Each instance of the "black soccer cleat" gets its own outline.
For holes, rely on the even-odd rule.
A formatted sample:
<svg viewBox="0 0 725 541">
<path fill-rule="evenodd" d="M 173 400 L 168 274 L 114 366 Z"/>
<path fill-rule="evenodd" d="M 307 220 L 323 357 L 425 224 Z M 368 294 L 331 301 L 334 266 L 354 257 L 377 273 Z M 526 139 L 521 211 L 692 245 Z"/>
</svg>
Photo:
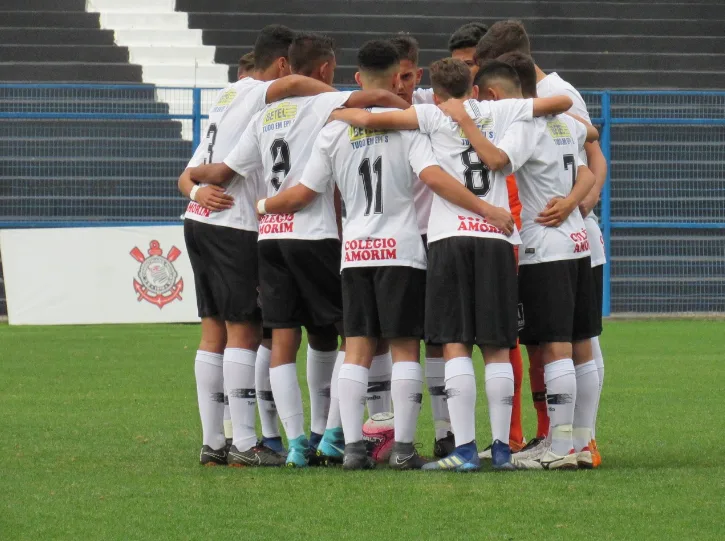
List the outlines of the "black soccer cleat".
<svg viewBox="0 0 725 541">
<path fill-rule="evenodd" d="M 389 461 L 389 464 L 392 469 L 401 470 L 412 470 L 421 469 L 428 461 L 421 457 L 412 443 L 405 443 L 395 442 L 392 451 Z"/>
<path fill-rule="evenodd" d="M 259 444 L 246 451 L 238 451 L 236 447 L 232 445 L 229 452 L 227 462 L 229 466 L 236 467 L 258 466 L 275 467 L 285 466 L 286 457 L 278 454 L 273 450 L 263 445 Z"/>
<path fill-rule="evenodd" d="M 362 470 L 373 469 L 376 467 L 376 463 L 367 453 L 365 441 L 361 441 L 350 443 L 345 445 L 343 463 L 342 467 L 346 470 Z"/>
<path fill-rule="evenodd" d="M 227 452 L 226 447 L 216 450 L 207 445 L 204 445 L 201 450 L 199 460 L 201 465 L 206 466 L 227 465 Z"/>
<path fill-rule="evenodd" d="M 453 433 L 449 431 L 445 437 L 440 439 L 436 440 L 434 444 L 433 453 L 436 458 L 444 458 L 451 454 L 455 451 L 456 447 L 455 442 L 455 438 Z"/>
</svg>

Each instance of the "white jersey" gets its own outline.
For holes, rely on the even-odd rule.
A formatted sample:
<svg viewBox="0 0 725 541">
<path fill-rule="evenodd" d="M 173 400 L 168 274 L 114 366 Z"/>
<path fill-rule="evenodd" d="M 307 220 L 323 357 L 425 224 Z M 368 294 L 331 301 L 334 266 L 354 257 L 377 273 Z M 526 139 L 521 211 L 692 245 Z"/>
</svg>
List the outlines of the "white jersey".
<svg viewBox="0 0 725 541">
<path fill-rule="evenodd" d="M 209 125 L 206 135 L 196 150 L 187 167 L 193 167 L 206 163 L 221 163 L 236 145 L 252 117 L 266 106 L 266 93 L 272 82 L 263 82 L 248 77 L 231 85 L 219 93 L 209 113 Z M 260 195 L 261 177 L 253 172 L 247 180 L 236 175 L 225 187 L 225 191 L 234 198 L 233 206 L 229 209 L 218 212 L 213 212 L 192 201 L 188 206 L 184 218 L 211 224 L 256 232 L 258 228 L 258 221 L 254 205 Z"/>
<path fill-rule="evenodd" d="M 413 105 L 426 104 L 430 104 L 435 105 L 434 97 L 434 92 L 432 88 L 419 88 L 414 91 L 412 101 Z"/>
<path fill-rule="evenodd" d="M 435 155 L 442 168 L 457 179 L 476 195 L 492 205 L 509 209 L 509 203 L 506 176 L 514 171 L 509 170 L 490 172 L 481 161 L 461 128 L 434 105 L 415 105 L 421 133 L 429 134 Z M 510 237 L 481 217 L 434 195 L 428 231 L 428 242 L 454 236 L 470 236 L 496 238 L 519 244 L 520 240 L 517 229 Z M 530 122 L 533 117 L 533 100 L 508 99 L 495 102 L 468 100 L 464 106 L 483 134 L 495 144 L 499 142 L 510 125 L 516 122 Z M 531 138 L 534 133 L 533 124 L 529 124 Z"/>
<path fill-rule="evenodd" d="M 324 127 L 318 136 L 303 175 L 302 184 L 319 193 L 329 193 L 334 182 L 338 185 L 346 211 L 343 226 L 343 247 L 341 268 L 383 266 L 408 266 L 420 269 L 426 269 L 425 251 L 417 226 L 413 197 L 415 176 L 428 167 L 437 165 L 428 138 L 417 131 L 373 131 L 355 127 L 336 121 Z M 373 112 L 390 111 L 394 109 L 373 108 Z"/>
<path fill-rule="evenodd" d="M 414 188 L 414 197 L 418 227 L 421 235 L 427 234 L 429 221 L 434 193 L 426 184 L 416 177 Z M 414 91 L 412 100 L 413 104 L 435 104 L 433 97 L 434 93 L 431 88 L 419 88 Z"/>
<path fill-rule="evenodd" d="M 246 176 L 262 165 L 267 197 L 298 184 L 311 153 L 316 136 L 324 126 L 333 110 L 339 108 L 348 100 L 351 92 L 330 92 L 314 96 L 290 98 L 269 105 L 253 118 L 237 145 L 224 162 L 239 175 Z M 294 214 L 267 214 L 259 222 L 259 240 L 276 239 L 290 239 L 317 240 L 329 238 L 339 238 L 334 208 L 334 192 L 330 190 L 319 197 L 306 208 Z"/>
<path fill-rule="evenodd" d="M 591 124 L 590 116 L 587 109 L 586 104 L 580 93 L 569 83 L 564 80 L 556 73 L 552 72 L 537 83 L 537 95 L 540 97 L 549 97 L 559 95 L 567 95 L 572 99 L 573 104 L 569 111 L 581 117 Z M 599 227 L 597 216 L 591 211 L 585 218 L 585 222 L 590 243 L 592 267 L 606 263 L 606 259 L 603 236 Z M 586 153 L 582 151 L 579 156 L 582 164 L 587 165 Z"/>
<path fill-rule="evenodd" d="M 533 147 L 513 144 L 507 146 L 507 140 L 518 141 L 529 141 L 522 133 L 522 123 L 515 124 L 507 132 L 501 145 L 510 148 L 508 155 L 515 168 L 519 197 L 522 204 L 521 218 L 522 222 L 521 232 L 522 246 L 519 250 L 519 265 L 583 258 L 590 255 L 586 227 L 577 207 L 559 227 L 545 227 L 535 222 L 539 214 L 553 197 L 566 197 L 572 190 L 580 164 L 578 154 L 586 139 L 586 126 L 566 114 L 550 117 L 533 119 L 536 126 L 536 138 Z"/>
</svg>

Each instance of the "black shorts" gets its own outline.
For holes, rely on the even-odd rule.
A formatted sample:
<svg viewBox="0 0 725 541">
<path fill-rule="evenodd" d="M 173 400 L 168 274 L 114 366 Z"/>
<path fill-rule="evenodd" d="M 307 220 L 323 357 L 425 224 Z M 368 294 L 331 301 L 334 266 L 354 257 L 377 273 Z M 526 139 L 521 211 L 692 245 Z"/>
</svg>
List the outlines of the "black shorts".
<svg viewBox="0 0 725 541">
<path fill-rule="evenodd" d="M 260 296 L 264 326 L 271 328 L 291 328 L 304 326 L 313 334 L 328 334 L 328 329 L 342 320 L 342 297 L 340 275 L 341 245 L 338 239 L 308 240 L 283 239 L 279 240 L 263 240 L 258 243 L 259 247 Z"/>
<path fill-rule="evenodd" d="M 426 254 L 427 254 L 428 250 L 428 245 L 427 234 L 422 234 L 421 237 Z"/>
<path fill-rule="evenodd" d="M 523 324 L 520 334 L 521 343 L 527 345 L 556 342 L 575 342 L 597 336 L 601 331 L 601 317 L 597 315 L 597 307 L 594 295 L 594 282 L 590 258 L 585 258 L 541 263 L 519 266 L 519 295 Z"/>
<path fill-rule="evenodd" d="M 599 333 L 597 336 L 602 332 L 603 328 L 602 321 L 603 299 L 603 271 L 604 265 L 600 265 L 592 267 L 593 281 L 595 290 L 594 297 L 597 304 L 598 323 Z"/>
<path fill-rule="evenodd" d="M 440 344 L 457 343 L 505 348 L 515 347 L 517 338 L 517 274 L 513 248 L 509 242 L 498 239 L 459 236 L 447 238 L 432 242 L 429 247 L 426 304 L 425 336 L 428 342 Z"/>
<path fill-rule="evenodd" d="M 186 245 L 194 275 L 198 312 L 199 317 L 217 317 L 230 322 L 261 322 L 261 312 L 258 305 L 258 262 L 257 233 L 233 228 L 208 224 L 186 218 L 184 222 L 184 233 Z"/>
<path fill-rule="evenodd" d="M 406 266 L 383 266 L 379 267 L 359 267 L 347 268 L 342 271 L 342 287 L 345 336 L 350 337 L 398 338 L 411 337 L 419 339 L 423 337 L 425 300 L 426 271 Z"/>
</svg>

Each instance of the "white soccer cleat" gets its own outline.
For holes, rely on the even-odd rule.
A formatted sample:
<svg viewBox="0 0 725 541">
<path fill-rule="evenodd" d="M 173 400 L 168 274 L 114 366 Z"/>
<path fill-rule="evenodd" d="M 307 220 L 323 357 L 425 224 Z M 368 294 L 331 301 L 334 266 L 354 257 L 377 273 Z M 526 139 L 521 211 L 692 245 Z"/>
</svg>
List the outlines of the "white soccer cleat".
<svg viewBox="0 0 725 541">
<path fill-rule="evenodd" d="M 516 470 L 543 470 L 544 468 L 538 460 L 523 458 L 517 458 L 515 454 L 511 457 L 511 462 Z"/>
<path fill-rule="evenodd" d="M 554 453 L 549 449 L 537 460 L 543 469 L 550 470 L 574 470 L 578 469 L 577 454 L 573 451 L 566 455 L 558 455 Z"/>
<path fill-rule="evenodd" d="M 492 458 L 492 452 L 490 444 L 489 446 L 478 454 L 480 460 L 491 460 Z"/>
<path fill-rule="evenodd" d="M 593 469 L 593 457 L 592 453 L 589 449 L 589 447 L 585 447 L 583 450 L 576 453 L 576 456 L 578 467 L 584 469 Z"/>
<path fill-rule="evenodd" d="M 527 459 L 536 460 L 545 454 L 550 448 L 550 442 L 548 442 L 546 438 L 535 438 L 530 441 L 522 450 L 516 453 L 513 453 L 512 457 L 519 459 Z"/>
</svg>

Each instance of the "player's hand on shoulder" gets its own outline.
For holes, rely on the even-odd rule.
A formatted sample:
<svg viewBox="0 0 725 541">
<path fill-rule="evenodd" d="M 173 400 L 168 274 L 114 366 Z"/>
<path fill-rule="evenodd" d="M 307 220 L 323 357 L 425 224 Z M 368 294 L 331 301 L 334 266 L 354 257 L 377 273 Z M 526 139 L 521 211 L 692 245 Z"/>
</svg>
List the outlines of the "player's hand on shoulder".
<svg viewBox="0 0 725 541">
<path fill-rule="evenodd" d="M 515 222 L 510 212 L 503 207 L 491 206 L 490 210 L 487 212 L 485 217 L 489 223 L 500 229 L 508 236 L 513 234 L 515 226 Z"/>
<path fill-rule="evenodd" d="M 233 197 L 226 193 L 223 187 L 212 185 L 202 186 L 196 193 L 195 201 L 203 207 L 211 211 L 218 212 L 232 208 L 234 201 Z"/>
<path fill-rule="evenodd" d="M 576 207 L 576 203 L 568 198 L 556 197 L 550 200 L 544 210 L 540 213 L 536 220 L 538 224 L 548 227 L 557 227 L 561 225 Z"/>
<path fill-rule="evenodd" d="M 456 99 L 452 98 L 438 105 L 440 110 L 454 121 L 459 123 L 463 120 L 470 118 L 464 107 L 464 102 L 467 100 L 461 99 Z"/>
</svg>

